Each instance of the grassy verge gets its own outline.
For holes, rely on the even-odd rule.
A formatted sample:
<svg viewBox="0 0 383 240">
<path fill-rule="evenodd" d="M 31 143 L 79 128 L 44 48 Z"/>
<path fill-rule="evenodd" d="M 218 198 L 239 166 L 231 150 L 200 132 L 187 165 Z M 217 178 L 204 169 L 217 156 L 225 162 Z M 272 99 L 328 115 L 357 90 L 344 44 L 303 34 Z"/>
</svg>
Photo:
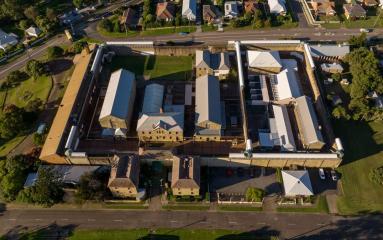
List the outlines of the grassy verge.
<svg viewBox="0 0 383 240">
<path fill-rule="evenodd" d="M 280 212 L 293 212 L 312 213 L 328 213 L 329 211 L 327 201 L 325 197 L 326 196 L 319 196 L 319 198 L 317 201 L 316 205 L 313 207 L 281 207 L 277 208 L 277 211 Z"/>
<path fill-rule="evenodd" d="M 220 205 L 219 208 L 220 211 L 250 211 L 261 212 L 263 210 L 262 207 L 247 206 L 237 205 Z"/>
<path fill-rule="evenodd" d="M 0 141 L 0 157 L 4 157 L 5 156 L 21 142 L 24 140 L 25 136 L 18 136 L 6 142 L 2 143 Z"/>
<path fill-rule="evenodd" d="M 212 25 L 203 24 L 205 25 L 201 25 L 202 32 L 206 32 L 217 31 L 217 27 L 216 27 Z"/>
<path fill-rule="evenodd" d="M 120 230 L 98 230 L 94 231 L 88 230 L 81 230 L 75 231 L 71 237 L 68 238 L 71 240 L 85 240 L 91 239 L 95 240 L 102 239 L 126 240 L 137 239 L 161 239 L 174 240 L 178 239 L 187 240 L 204 239 L 202 240 L 225 239 L 237 240 L 242 239 L 251 239 L 255 240 L 260 239 L 271 239 L 273 236 L 265 237 L 260 237 L 258 233 L 254 232 L 245 232 L 230 230 L 198 229 L 188 229 L 180 228 L 178 229 L 158 229 L 154 230 L 144 229 Z"/>
<path fill-rule="evenodd" d="M 113 60 L 110 66 L 112 71 L 122 68 L 124 68 L 133 72 L 138 76 L 146 76 L 152 79 L 182 80 L 187 80 L 190 78 L 192 70 L 192 57 L 184 56 L 180 57 L 170 56 L 124 56 L 122 57 L 116 56 Z"/>
<path fill-rule="evenodd" d="M 345 151 L 345 156 L 341 167 L 337 168 L 341 175 L 342 188 L 345 195 L 338 198 L 338 210 L 343 214 L 354 214 L 378 211 L 383 211 L 383 203 L 382 199 L 383 193 L 383 187 L 373 183 L 369 180 L 368 175 L 371 169 L 378 167 L 383 166 L 383 121 L 370 122 L 336 121 L 334 124 L 334 129 L 336 133 L 342 140 Z"/>
<path fill-rule="evenodd" d="M 110 209 L 147 209 L 148 207 L 148 206 L 141 203 L 108 203 L 104 205 L 105 208 Z"/>
<path fill-rule="evenodd" d="M 162 28 L 147 29 L 149 30 L 142 31 L 140 35 L 143 36 L 151 36 L 166 35 L 183 32 L 189 32 L 189 33 L 197 31 L 195 26 L 183 26 L 181 27 Z"/>
<path fill-rule="evenodd" d="M 162 209 L 167 210 L 190 210 L 201 211 L 205 211 L 209 209 L 210 207 L 211 206 L 201 205 L 191 205 L 187 204 L 181 205 L 181 204 L 179 205 L 166 205 L 162 206 Z"/>
</svg>

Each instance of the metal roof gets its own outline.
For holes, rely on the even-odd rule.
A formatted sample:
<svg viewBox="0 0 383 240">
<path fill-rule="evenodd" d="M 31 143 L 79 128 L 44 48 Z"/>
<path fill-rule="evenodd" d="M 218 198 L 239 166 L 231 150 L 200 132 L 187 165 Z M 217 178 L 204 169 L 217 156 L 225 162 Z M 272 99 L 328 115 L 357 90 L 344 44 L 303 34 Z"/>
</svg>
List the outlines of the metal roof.
<svg viewBox="0 0 383 240">
<path fill-rule="evenodd" d="M 219 80 L 214 76 L 209 75 L 205 75 L 196 79 L 196 107 L 195 111 L 196 115 L 196 123 L 198 124 L 207 121 L 213 122 L 217 124 L 221 124 L 221 118 L 220 95 L 220 91 Z"/>
<path fill-rule="evenodd" d="M 142 114 L 138 121 L 137 126 L 137 131 L 151 131 L 155 129 L 160 128 L 164 129 L 169 132 L 183 132 L 184 124 L 184 112 L 167 112 L 163 113 L 146 113 Z"/>
<path fill-rule="evenodd" d="M 161 108 L 162 108 L 164 91 L 164 86 L 159 84 L 154 83 L 146 86 L 145 90 L 144 99 L 142 110 L 142 113 L 159 113 Z"/>
<path fill-rule="evenodd" d="M 310 98 L 306 96 L 301 96 L 303 97 L 296 98 L 296 111 L 298 115 L 298 120 L 301 126 L 301 131 L 303 138 L 302 140 L 305 145 L 309 145 L 313 143 L 319 142 L 323 142 L 323 137 L 319 129 L 319 126 L 316 114 L 312 103 Z"/>
<path fill-rule="evenodd" d="M 310 45 L 310 51 L 313 57 L 327 56 L 330 57 L 343 57 L 350 52 L 350 46 L 348 45 L 325 45 L 319 44 L 317 45 Z"/>
<path fill-rule="evenodd" d="M 134 94 L 136 85 L 135 76 L 132 72 L 124 69 L 120 69 L 112 73 L 108 86 L 103 104 L 100 115 L 99 119 L 109 116 L 113 116 L 117 118 L 124 119 L 128 118 L 128 114 L 134 106 L 129 104 L 131 98 L 135 96 Z"/>
<path fill-rule="evenodd" d="M 295 196 L 300 195 L 307 196 L 314 195 L 312 186 L 308 171 L 306 170 L 299 170 L 295 171 L 282 171 L 282 176 L 285 193 L 286 196 Z"/>
<path fill-rule="evenodd" d="M 298 97 L 302 95 L 298 84 L 297 73 L 297 64 L 295 60 L 291 59 L 283 59 L 282 61 L 283 69 L 280 73 L 276 75 L 276 87 L 278 94 L 278 100 L 281 100 L 290 98 L 294 98 Z"/>
<path fill-rule="evenodd" d="M 182 16 L 190 20 L 195 20 L 196 18 L 196 11 L 197 5 L 196 0 L 183 0 L 182 5 Z"/>
<path fill-rule="evenodd" d="M 282 12 L 286 12 L 285 0 L 268 0 L 269 10 L 270 8 L 270 13 L 277 14 L 281 13 Z"/>
<path fill-rule="evenodd" d="M 262 68 L 267 68 L 282 67 L 280 56 L 278 51 L 255 51 L 249 50 L 251 51 L 247 51 L 247 58 L 249 66 L 249 67 Z"/>
<path fill-rule="evenodd" d="M 296 147 L 292 130 L 291 125 L 286 106 L 280 105 L 273 105 L 272 107 L 274 112 L 275 118 L 275 125 L 276 129 L 275 129 L 278 136 L 278 139 L 273 139 L 275 145 L 279 145 L 281 146 L 283 150 L 290 151 L 295 151 Z"/>
</svg>

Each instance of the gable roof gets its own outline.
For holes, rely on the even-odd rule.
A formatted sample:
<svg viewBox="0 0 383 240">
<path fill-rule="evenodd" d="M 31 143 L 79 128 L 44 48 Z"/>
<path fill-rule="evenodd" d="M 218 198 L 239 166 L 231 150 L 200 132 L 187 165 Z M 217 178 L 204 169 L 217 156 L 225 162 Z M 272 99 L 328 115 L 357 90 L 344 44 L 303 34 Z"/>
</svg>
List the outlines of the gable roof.
<svg viewBox="0 0 383 240">
<path fill-rule="evenodd" d="M 161 3 L 157 3 L 156 14 L 157 18 L 164 19 L 170 19 L 174 18 L 175 8 L 174 4 L 170 2 L 159 2 Z"/>
<path fill-rule="evenodd" d="M 278 13 L 286 12 L 286 10 L 285 1 L 283 0 L 268 0 L 268 3 L 270 10 L 271 13 L 275 13 L 280 14 Z"/>
<path fill-rule="evenodd" d="M 366 16 L 366 11 L 361 5 L 357 4 L 344 4 L 343 7 L 346 12 L 352 17 L 362 17 Z"/>
<path fill-rule="evenodd" d="M 246 13 L 255 13 L 255 10 L 256 12 L 258 6 L 257 1 L 253 0 L 246 0 L 248 1 L 244 1 L 244 9 Z"/>
<path fill-rule="evenodd" d="M 154 83 L 146 86 L 145 91 L 143 105 L 142 109 L 142 113 L 159 113 L 162 107 L 163 101 L 164 90 L 164 86 L 156 83 Z"/>
<path fill-rule="evenodd" d="M 250 50 L 248 51 L 247 52 L 247 58 L 249 66 L 249 67 L 260 68 L 269 68 L 282 67 L 280 56 L 278 51 L 256 51 Z"/>
<path fill-rule="evenodd" d="M 30 27 L 24 31 L 26 32 L 26 33 L 30 35 L 34 35 L 38 36 L 41 32 L 41 30 L 39 28 L 31 26 L 32 27 Z"/>
<path fill-rule="evenodd" d="M 313 195 L 313 189 L 312 187 L 310 178 L 307 170 L 289 171 L 284 171 L 283 169 L 282 173 L 283 185 L 284 185 L 285 193 L 286 196 L 295 196 L 299 195 L 308 196 Z"/>
<path fill-rule="evenodd" d="M 139 178 L 139 159 L 137 155 L 130 155 L 118 156 L 114 156 L 108 185 L 108 187 L 127 188 L 138 188 Z"/>
<path fill-rule="evenodd" d="M 0 29 L 0 46 L 2 46 L 2 48 L 5 48 L 10 45 L 14 45 L 17 44 L 18 41 L 16 37 L 12 34 L 8 34 L 4 32 L 4 31 Z"/>
<path fill-rule="evenodd" d="M 172 173 L 172 177 L 171 188 L 192 188 L 199 189 L 200 185 L 200 162 L 199 158 L 187 157 L 181 157 L 173 156 Z"/>
<path fill-rule="evenodd" d="M 196 123 L 198 124 L 207 121 L 213 122 L 217 124 L 221 124 L 221 118 L 220 95 L 220 91 L 219 80 L 214 76 L 209 75 L 205 75 L 196 79 L 196 107 L 195 111 L 196 115 Z"/>
<path fill-rule="evenodd" d="M 282 150 L 292 151 L 296 151 L 296 147 L 293 134 L 290 120 L 288 114 L 286 106 L 282 105 L 273 105 L 272 108 L 273 108 L 275 123 L 275 129 L 270 129 L 271 133 L 275 133 L 278 137 L 277 139 L 273 139 L 274 141 L 274 145 L 278 145 L 282 147 Z"/>
<path fill-rule="evenodd" d="M 203 18 L 209 18 L 216 19 L 222 16 L 221 12 L 219 10 L 216 6 L 212 5 L 203 5 Z"/>
<path fill-rule="evenodd" d="M 323 137 L 319 129 L 319 126 L 316 114 L 312 103 L 310 98 L 306 96 L 302 96 L 295 99 L 296 103 L 296 111 L 298 115 L 298 120 L 300 124 L 302 129 L 301 128 L 303 138 L 302 141 L 305 145 L 309 145 L 313 143 L 319 142 L 323 142 Z"/>
<path fill-rule="evenodd" d="M 195 20 L 196 16 L 196 11 L 197 5 L 196 0 L 183 0 L 182 7 L 182 16 L 183 16 L 191 20 Z"/>
<path fill-rule="evenodd" d="M 283 70 L 279 73 L 277 74 L 272 85 L 276 86 L 277 91 L 274 96 L 277 100 L 281 100 L 291 98 L 296 98 L 302 95 L 299 86 L 297 76 L 297 64 L 295 60 L 291 59 L 284 59 L 282 60 Z"/>
<path fill-rule="evenodd" d="M 137 13 L 134 9 L 130 8 L 127 8 L 123 13 L 123 14 L 120 19 L 120 24 L 127 25 L 137 25 L 139 21 L 139 17 Z"/>
<path fill-rule="evenodd" d="M 196 53 L 196 68 L 210 68 L 214 70 L 230 70 L 230 64 L 229 57 L 227 52 L 214 53 L 214 54 L 210 53 L 210 51 L 206 50 L 197 50 Z"/>
<path fill-rule="evenodd" d="M 351 46 L 342 44 L 343 45 L 337 45 L 333 44 L 333 45 L 328 44 L 322 45 L 324 44 L 320 44 L 316 45 L 310 45 L 310 51 L 313 57 L 329 56 L 330 57 L 343 57 L 347 55 L 350 51 L 350 47 Z"/>
<path fill-rule="evenodd" d="M 128 114 L 134 106 L 129 104 L 130 97 L 134 97 L 134 95 L 136 84 L 135 77 L 134 73 L 124 69 L 121 69 L 116 71 L 111 75 L 110 79 L 101 111 L 99 119 L 109 116 L 113 116 L 118 118 L 123 119 L 127 118 Z"/>
</svg>

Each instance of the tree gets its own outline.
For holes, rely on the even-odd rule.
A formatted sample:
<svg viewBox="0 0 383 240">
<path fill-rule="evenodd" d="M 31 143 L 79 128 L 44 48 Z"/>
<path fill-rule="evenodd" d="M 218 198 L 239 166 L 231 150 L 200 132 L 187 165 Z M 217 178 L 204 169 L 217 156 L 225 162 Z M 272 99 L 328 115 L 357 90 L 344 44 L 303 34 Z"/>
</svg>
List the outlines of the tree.
<svg viewBox="0 0 383 240">
<path fill-rule="evenodd" d="M 15 70 L 8 74 L 8 76 L 6 78 L 6 82 L 8 87 L 11 86 L 15 85 L 15 84 L 27 79 L 28 79 L 29 76 L 26 73 L 19 70 Z"/>
<path fill-rule="evenodd" d="M 40 111 L 43 105 L 43 101 L 39 98 L 35 98 L 37 99 L 34 99 L 28 102 L 26 106 L 24 107 L 25 111 L 30 112 L 36 112 L 36 113 Z"/>
<path fill-rule="evenodd" d="M 53 10 L 55 9 L 47 8 L 46 11 L 46 17 L 49 21 L 54 22 L 58 21 L 57 20 L 57 15 L 55 11 Z"/>
<path fill-rule="evenodd" d="M 86 200 L 101 200 L 104 198 L 106 187 L 106 183 L 108 179 L 109 175 L 109 173 L 105 171 L 103 172 L 91 172 L 87 173 L 82 176 L 81 176 L 79 184 L 77 186 L 77 190 L 76 197 L 79 202 Z"/>
<path fill-rule="evenodd" d="M 19 26 L 22 30 L 26 30 L 28 27 L 28 21 L 23 19 L 24 20 L 20 20 L 19 25 Z"/>
<path fill-rule="evenodd" d="M 3 115 L 2 113 L 0 119 L 0 137 L 6 139 L 10 139 L 18 134 L 22 131 L 23 131 L 25 127 L 24 118 L 23 120 L 24 110 L 14 105 L 10 105 L 5 108 Z"/>
<path fill-rule="evenodd" d="M 356 48 L 365 47 L 367 42 L 366 36 L 367 37 L 366 33 L 362 33 L 361 35 L 357 36 L 353 36 L 349 39 L 348 43 L 354 48 Z"/>
<path fill-rule="evenodd" d="M 51 167 L 45 166 L 47 167 L 40 167 L 38 170 L 38 177 L 34 185 L 30 187 L 25 189 L 18 194 L 17 200 L 30 203 L 35 203 L 46 206 L 50 206 L 61 201 L 64 194 L 62 187 L 62 183 L 57 173 Z"/>
<path fill-rule="evenodd" d="M 84 0 L 73 0 L 73 5 L 77 8 L 81 8 L 84 3 Z"/>
<path fill-rule="evenodd" d="M 35 21 L 36 25 L 43 31 L 46 33 L 49 33 L 53 31 L 57 24 L 56 23 L 56 22 L 51 21 L 46 17 L 42 16 L 38 16 Z"/>
<path fill-rule="evenodd" d="M 246 191 L 246 201 L 251 202 L 261 202 L 265 194 L 265 191 L 261 189 L 257 188 L 249 187 Z"/>
<path fill-rule="evenodd" d="M 341 73 L 333 73 L 331 76 L 332 79 L 337 82 L 340 82 L 342 77 Z"/>
<path fill-rule="evenodd" d="M 369 175 L 369 179 L 373 182 L 375 183 L 383 186 L 383 167 L 379 167 L 377 168 L 371 169 Z"/>
<path fill-rule="evenodd" d="M 42 146 L 44 144 L 45 140 L 45 134 L 41 134 L 35 133 L 33 136 L 33 140 L 34 144 L 38 146 Z"/>
<path fill-rule="evenodd" d="M 64 49 L 58 46 L 52 46 L 47 49 L 48 59 L 51 60 L 58 58 L 63 56 L 64 52 Z"/>
<path fill-rule="evenodd" d="M 44 64 L 37 60 L 33 60 L 35 59 L 28 61 L 27 65 L 26 66 L 26 70 L 29 75 L 35 80 L 44 73 Z"/>
<path fill-rule="evenodd" d="M 2 161 L 1 160 L 2 164 L 0 164 L 0 198 L 6 201 L 11 201 L 15 199 L 18 193 L 23 187 L 26 177 L 28 171 L 33 165 L 33 160 L 27 156 L 23 155 L 17 155 L 15 156 Z"/>
<path fill-rule="evenodd" d="M 119 21 L 115 21 L 114 23 L 113 32 L 120 32 L 121 31 Z"/>
<path fill-rule="evenodd" d="M 182 17 L 180 13 L 177 13 L 176 16 L 175 20 L 175 24 L 176 26 L 180 26 L 182 23 Z"/>
<path fill-rule="evenodd" d="M 81 52 L 86 45 L 88 43 L 84 41 L 78 41 L 74 43 L 73 46 L 73 51 L 76 53 L 81 53 Z"/>
<path fill-rule="evenodd" d="M 24 10 L 24 14 L 27 18 L 33 20 L 31 21 L 35 21 L 38 15 L 39 15 L 38 11 L 35 7 L 31 6 L 29 7 Z"/>
<path fill-rule="evenodd" d="M 101 20 L 99 24 L 99 28 L 100 28 L 108 32 L 112 32 L 113 28 L 113 24 L 110 19 L 106 19 L 108 18 Z"/>
<path fill-rule="evenodd" d="M 339 105 L 335 107 L 332 112 L 332 116 L 337 119 L 339 119 L 343 118 L 347 120 L 351 119 L 350 118 L 350 115 L 349 115 L 344 107 L 340 105 Z"/>
</svg>

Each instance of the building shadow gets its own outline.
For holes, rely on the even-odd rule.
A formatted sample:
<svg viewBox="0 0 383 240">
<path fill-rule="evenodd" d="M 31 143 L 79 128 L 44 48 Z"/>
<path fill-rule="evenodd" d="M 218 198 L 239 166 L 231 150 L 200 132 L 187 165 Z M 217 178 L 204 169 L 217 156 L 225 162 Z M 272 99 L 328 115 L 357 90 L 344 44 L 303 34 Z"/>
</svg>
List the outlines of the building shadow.
<svg viewBox="0 0 383 240">
<path fill-rule="evenodd" d="M 69 69 L 73 66 L 73 61 L 70 61 L 72 60 L 61 58 L 63 59 L 58 59 L 52 60 L 47 63 L 49 67 L 49 69 L 52 75 L 56 75 L 61 73 Z"/>
<path fill-rule="evenodd" d="M 216 238 L 216 240 L 254 240 L 265 239 L 269 239 L 273 237 L 278 237 L 280 234 L 280 232 L 271 228 L 267 226 L 260 228 L 259 229 L 241 233 L 237 234 L 230 234 L 226 235 Z"/>
<path fill-rule="evenodd" d="M 2 236 L 0 236 L 0 239 L 66 239 L 71 236 L 72 236 L 74 231 L 77 225 L 72 224 L 64 225 L 60 225 L 53 223 L 48 225 L 35 228 L 30 228 L 26 226 L 17 225 Z"/>
<path fill-rule="evenodd" d="M 358 217 L 350 217 L 342 219 L 328 226 L 323 226 L 327 228 L 323 230 L 318 229 L 314 229 L 313 231 L 300 234 L 296 236 L 291 237 L 288 239 L 297 239 L 301 240 L 316 239 L 383 239 L 383 213 L 374 212 Z"/>
<path fill-rule="evenodd" d="M 138 238 L 137 240 L 177 240 L 181 239 L 177 236 L 164 234 L 149 234 L 143 237 Z"/>
</svg>

